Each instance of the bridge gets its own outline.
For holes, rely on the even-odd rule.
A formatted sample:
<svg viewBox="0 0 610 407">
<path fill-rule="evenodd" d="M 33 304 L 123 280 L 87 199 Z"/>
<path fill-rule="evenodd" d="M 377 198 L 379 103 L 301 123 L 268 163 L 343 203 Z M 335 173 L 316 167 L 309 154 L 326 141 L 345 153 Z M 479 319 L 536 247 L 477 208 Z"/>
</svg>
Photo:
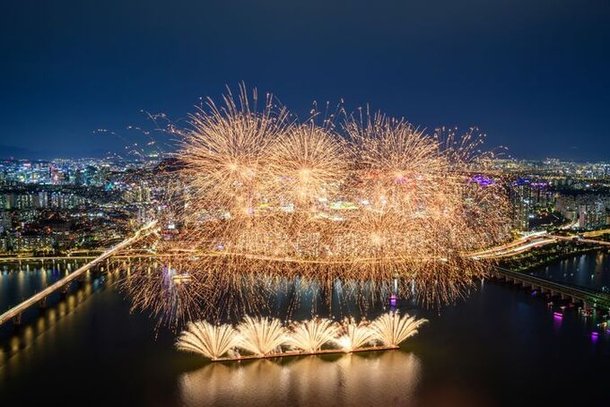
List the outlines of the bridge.
<svg viewBox="0 0 610 407">
<path fill-rule="evenodd" d="M 129 246 L 145 237 L 157 232 L 157 221 L 152 221 L 134 233 L 134 235 L 126 239 L 120 243 L 109 249 L 83 266 L 42 290 L 21 303 L 17 305 L 0 315 L 0 326 L 9 321 L 14 319 L 18 319 L 22 313 L 30 307 L 44 300 L 50 295 L 63 288 L 93 267 L 114 255 L 121 250 Z"/>
<path fill-rule="evenodd" d="M 610 310 L 610 295 L 605 294 L 591 289 L 556 282 L 530 275 L 525 273 L 512 271 L 504 268 L 496 267 L 494 271 L 491 273 L 492 277 L 530 288 L 540 290 L 541 293 L 548 293 L 552 296 L 558 295 L 563 299 L 568 299 L 574 303 L 581 302 L 585 309 L 592 307 Z"/>
</svg>

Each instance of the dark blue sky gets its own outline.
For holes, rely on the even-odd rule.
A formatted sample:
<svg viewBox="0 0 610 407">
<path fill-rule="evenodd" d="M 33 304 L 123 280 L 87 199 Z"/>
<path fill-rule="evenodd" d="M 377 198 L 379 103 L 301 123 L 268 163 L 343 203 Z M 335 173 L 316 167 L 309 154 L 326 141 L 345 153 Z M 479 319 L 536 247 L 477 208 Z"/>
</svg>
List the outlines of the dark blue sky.
<svg viewBox="0 0 610 407">
<path fill-rule="evenodd" d="M 514 156 L 528 158 L 556 157 L 610 161 L 610 4 L 608 0 L 493 0 L 360 1 L 356 0 L 260 1 L 57 0 L 4 2 L 0 11 L 0 155 L 15 153 L 44 157 L 85 155 L 110 149 L 121 150 L 126 142 L 106 134 L 91 134 L 96 127 L 122 131 L 127 125 L 144 122 L 139 110 L 167 113 L 177 119 L 192 111 L 200 96 L 219 96 L 226 84 L 235 85 L 241 81 L 276 94 L 289 108 L 303 115 L 315 100 L 336 102 L 343 98 L 350 109 L 367 103 L 392 115 L 403 116 L 415 124 L 429 128 L 445 125 L 465 127 L 476 125 L 488 135 L 488 147 L 507 145 Z"/>
</svg>

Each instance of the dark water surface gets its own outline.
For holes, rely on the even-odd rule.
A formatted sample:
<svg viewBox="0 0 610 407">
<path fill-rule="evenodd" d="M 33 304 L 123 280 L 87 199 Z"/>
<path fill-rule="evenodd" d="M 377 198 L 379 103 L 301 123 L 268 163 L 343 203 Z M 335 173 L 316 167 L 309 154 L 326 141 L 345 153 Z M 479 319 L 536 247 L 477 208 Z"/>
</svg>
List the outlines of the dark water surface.
<svg viewBox="0 0 610 407">
<path fill-rule="evenodd" d="M 30 322 L 14 334 L 10 325 L 0 331 L 0 406 L 89 405 L 171 406 L 232 405 L 263 406 L 287 405 L 296 406 L 391 406 L 395 405 L 440 406 L 488 406 L 553 405 L 610 406 L 610 334 L 596 326 L 602 316 L 586 319 L 573 310 L 558 318 L 544 300 L 512 286 L 487 282 L 467 300 L 443 310 L 441 314 L 419 311 L 418 315 L 431 319 L 418 336 L 408 340 L 399 351 L 333 356 L 292 358 L 235 363 L 212 364 L 196 356 L 177 352 L 173 349 L 174 334 L 163 329 L 155 336 L 153 321 L 143 314 L 129 314 L 129 302 L 113 289 L 103 288 L 110 283 L 96 276 L 40 315 L 34 310 Z M 9 280 L 6 274 L 0 278 L 0 293 L 5 297 Z M 37 270 L 19 277 L 24 281 L 42 279 Z M 22 283 L 22 295 L 26 295 L 27 284 Z M 569 262 L 568 273 L 575 267 Z"/>
<path fill-rule="evenodd" d="M 599 252 L 584 254 L 560 261 L 551 265 L 535 269 L 532 273 L 538 276 L 556 281 L 606 292 L 610 292 L 610 254 L 606 251 L 599 251 Z"/>
</svg>

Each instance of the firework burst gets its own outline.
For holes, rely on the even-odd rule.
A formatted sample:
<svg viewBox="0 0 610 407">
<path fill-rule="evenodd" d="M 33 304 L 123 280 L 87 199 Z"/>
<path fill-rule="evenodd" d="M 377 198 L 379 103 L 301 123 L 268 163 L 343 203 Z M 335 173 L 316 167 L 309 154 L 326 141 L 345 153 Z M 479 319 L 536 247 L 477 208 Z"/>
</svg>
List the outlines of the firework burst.
<svg viewBox="0 0 610 407">
<path fill-rule="evenodd" d="M 485 275 L 489 262 L 472 259 L 469 253 L 492 246 L 510 236 L 507 222 L 508 200 L 501 180 L 486 172 L 494 155 L 480 151 L 481 140 L 472 129 L 462 136 L 442 128 L 431 136 L 405 121 L 363 111 L 346 117 L 339 127 L 327 120 L 320 126 L 312 119 L 298 124 L 269 94 L 260 108 L 256 91 L 250 96 L 242 86 L 236 99 L 230 92 L 219 106 L 212 100 L 191 117 L 192 128 L 179 132 L 183 143 L 175 159 L 182 164 L 175 178 L 181 191 L 172 202 L 169 217 L 179 232 L 159 243 L 158 249 L 176 269 L 188 271 L 192 284 L 182 291 L 195 292 L 189 301 L 181 301 L 180 306 L 195 307 L 206 316 L 219 317 L 228 310 L 236 315 L 269 307 L 270 295 L 282 281 L 298 278 L 302 281 L 347 282 L 380 284 L 395 279 L 400 283 L 399 292 L 426 305 L 438 307 L 459 298 L 476 279 Z M 151 299 L 154 285 L 149 283 L 150 288 L 140 301 L 143 305 L 159 303 Z"/>
</svg>

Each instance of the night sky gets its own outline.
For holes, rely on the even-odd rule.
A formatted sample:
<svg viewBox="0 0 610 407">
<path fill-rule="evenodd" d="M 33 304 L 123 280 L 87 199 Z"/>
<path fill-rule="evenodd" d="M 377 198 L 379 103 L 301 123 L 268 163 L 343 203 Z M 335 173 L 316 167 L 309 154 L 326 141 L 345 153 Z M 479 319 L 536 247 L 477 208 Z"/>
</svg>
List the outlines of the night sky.
<svg viewBox="0 0 610 407">
<path fill-rule="evenodd" d="M 140 110 L 168 113 L 176 122 L 191 112 L 201 96 L 220 96 L 227 84 L 235 86 L 241 81 L 262 91 L 270 91 L 299 116 L 307 115 L 313 101 L 338 103 L 343 98 L 348 109 L 367 104 L 431 130 L 442 125 L 464 128 L 475 125 L 487 134 L 487 147 L 507 146 L 512 156 L 523 158 L 555 157 L 582 160 L 610 160 L 610 2 L 606 0 L 465 0 L 387 1 L 329 0 L 221 1 L 95 0 L 3 1 L 0 13 L 0 155 L 39 157 L 99 155 L 108 150 L 121 151 L 131 137 L 126 125 L 148 125 Z M 98 127 L 113 130 L 124 137 L 92 132 Z"/>
</svg>

